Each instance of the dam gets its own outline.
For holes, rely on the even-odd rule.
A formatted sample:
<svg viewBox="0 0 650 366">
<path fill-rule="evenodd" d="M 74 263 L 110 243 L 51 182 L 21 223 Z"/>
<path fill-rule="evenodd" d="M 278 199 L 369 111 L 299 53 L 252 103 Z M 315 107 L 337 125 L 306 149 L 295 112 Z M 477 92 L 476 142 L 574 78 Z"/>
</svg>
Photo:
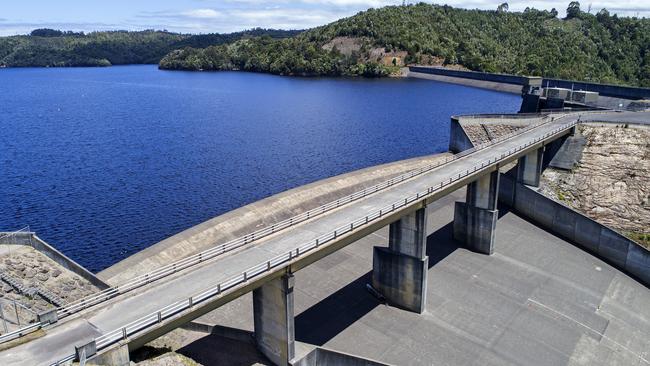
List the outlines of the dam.
<svg viewBox="0 0 650 366">
<path fill-rule="evenodd" d="M 574 360 L 614 360 L 647 363 L 648 356 L 643 344 L 631 344 L 625 334 L 636 334 L 642 339 L 647 325 L 649 261 L 647 251 L 608 229 L 534 195 L 542 171 L 581 121 L 610 119 L 625 124 L 648 115 L 621 116 L 618 112 L 561 112 L 527 116 L 460 116 L 453 119 L 450 147 L 456 154 L 370 169 L 363 173 L 325 182 L 349 189 L 344 196 L 323 184 L 307 188 L 327 202 L 313 207 L 300 206 L 300 194 L 286 194 L 185 231 L 99 274 L 99 279 L 110 286 L 100 292 L 39 315 L 38 325 L 46 334 L 0 353 L 3 364 L 62 364 L 76 360 L 84 363 L 127 364 L 130 352 L 168 332 L 207 317 L 213 322 L 249 330 L 258 349 L 272 364 L 393 364 L 438 362 L 476 364 L 544 364 Z M 469 133 L 475 120 L 513 120 L 510 131 L 478 143 Z M 352 281 L 331 287 L 317 280 L 339 272 Z M 274 216 L 273 206 L 293 208 L 285 216 Z M 544 207 L 545 217 L 535 217 L 535 207 Z M 528 347 L 516 341 L 523 336 Z M 299 303 L 300 293 L 308 294 Z"/>
</svg>

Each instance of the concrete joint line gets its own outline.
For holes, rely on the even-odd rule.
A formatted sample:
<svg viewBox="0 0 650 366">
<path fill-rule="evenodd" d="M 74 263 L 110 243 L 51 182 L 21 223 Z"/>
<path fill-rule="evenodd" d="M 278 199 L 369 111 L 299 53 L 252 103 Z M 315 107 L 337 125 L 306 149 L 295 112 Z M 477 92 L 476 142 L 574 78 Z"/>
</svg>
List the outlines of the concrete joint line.
<svg viewBox="0 0 650 366">
<path fill-rule="evenodd" d="M 569 316 L 539 302 L 528 297 L 527 301 L 533 304 L 543 308 L 556 314 L 586 329 L 589 331 L 598 335 L 602 338 L 610 341 L 638 358 L 646 364 L 650 365 L 650 360 L 646 359 L 641 355 L 636 353 L 620 343 L 613 339 L 596 330 L 581 322 Z"/>
</svg>

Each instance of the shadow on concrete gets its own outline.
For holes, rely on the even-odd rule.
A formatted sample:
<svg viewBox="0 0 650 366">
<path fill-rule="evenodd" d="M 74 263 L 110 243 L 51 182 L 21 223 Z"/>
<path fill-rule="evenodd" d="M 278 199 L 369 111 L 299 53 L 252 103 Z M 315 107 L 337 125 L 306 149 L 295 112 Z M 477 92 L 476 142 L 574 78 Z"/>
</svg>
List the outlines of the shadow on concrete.
<svg viewBox="0 0 650 366">
<path fill-rule="evenodd" d="M 498 219 L 500 219 L 507 214 L 511 212 L 512 208 L 500 202 L 498 202 Z M 498 224 L 497 222 L 497 226 L 498 228 Z"/>
<path fill-rule="evenodd" d="M 453 222 L 451 222 L 431 234 L 427 238 L 427 246 L 426 253 L 429 258 L 429 268 L 431 268 L 443 260 L 457 249 L 462 247 L 461 244 L 453 239 Z"/>
<path fill-rule="evenodd" d="M 195 361 L 203 365 L 273 365 L 264 355 L 259 352 L 253 342 L 246 342 L 229 339 L 218 335 L 211 334 L 194 341 L 176 351 L 176 352 L 190 358 Z"/>
<path fill-rule="evenodd" d="M 381 304 L 378 300 L 367 291 L 366 284 L 371 282 L 372 270 L 357 279 L 295 317 L 296 340 L 299 341 L 321 346 L 376 307 Z"/>
<path fill-rule="evenodd" d="M 295 317 L 295 328 L 296 340 L 307 343 L 322 346 L 382 303 L 376 298 L 370 294 L 365 285 L 372 282 L 372 272 L 371 270 L 339 290 Z M 452 239 L 453 225 L 449 223 L 427 237 L 427 254 L 429 258 L 429 268 L 433 267 L 459 248 L 459 244 Z"/>
</svg>

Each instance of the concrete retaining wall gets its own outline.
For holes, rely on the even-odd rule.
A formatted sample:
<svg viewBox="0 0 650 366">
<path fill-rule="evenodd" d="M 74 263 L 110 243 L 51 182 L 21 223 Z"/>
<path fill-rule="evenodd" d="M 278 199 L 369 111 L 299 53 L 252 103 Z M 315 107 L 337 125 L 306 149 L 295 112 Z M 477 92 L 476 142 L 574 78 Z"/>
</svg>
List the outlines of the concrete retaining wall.
<svg viewBox="0 0 650 366">
<path fill-rule="evenodd" d="M 388 364 L 382 363 L 368 359 L 340 352 L 333 351 L 325 348 L 318 347 L 301 359 L 291 364 L 294 366 L 320 366 L 327 365 L 356 366 L 389 366 Z"/>
<path fill-rule="evenodd" d="M 471 148 L 474 147 L 472 143 L 462 125 L 457 117 L 452 117 L 450 127 L 450 131 L 449 150 L 454 153 L 458 153 Z"/>
<path fill-rule="evenodd" d="M 549 198 L 530 188 L 514 182 L 513 178 L 508 174 L 503 174 L 501 178 L 500 193 L 500 201 L 514 208 L 517 213 L 529 219 L 554 234 L 569 240 L 606 261 L 621 270 L 635 277 L 646 286 L 650 286 L 650 252 L 626 237 L 607 227 Z"/>
<path fill-rule="evenodd" d="M 56 249 L 48 244 L 33 233 L 26 232 L 24 233 L 14 233 L 10 242 L 6 242 L 0 241 L 0 244 L 5 244 L 28 245 L 32 247 L 54 261 L 61 266 L 69 270 L 87 280 L 92 284 L 101 289 L 109 288 L 109 286 L 92 273 Z"/>
</svg>

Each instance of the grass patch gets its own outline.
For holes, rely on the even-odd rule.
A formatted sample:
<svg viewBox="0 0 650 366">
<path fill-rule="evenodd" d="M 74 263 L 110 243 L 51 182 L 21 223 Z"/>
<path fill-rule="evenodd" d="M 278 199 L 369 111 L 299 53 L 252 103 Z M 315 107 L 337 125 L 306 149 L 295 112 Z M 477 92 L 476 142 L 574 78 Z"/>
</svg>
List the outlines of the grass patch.
<svg viewBox="0 0 650 366">
<path fill-rule="evenodd" d="M 22 337 L 0 344 L 0 352 L 17 346 L 28 342 L 34 339 L 40 338 L 46 334 L 43 329 L 39 329 L 24 335 Z"/>
<path fill-rule="evenodd" d="M 626 235 L 628 238 L 634 241 L 644 247 L 650 250 L 650 233 L 636 232 L 627 232 Z"/>
</svg>

